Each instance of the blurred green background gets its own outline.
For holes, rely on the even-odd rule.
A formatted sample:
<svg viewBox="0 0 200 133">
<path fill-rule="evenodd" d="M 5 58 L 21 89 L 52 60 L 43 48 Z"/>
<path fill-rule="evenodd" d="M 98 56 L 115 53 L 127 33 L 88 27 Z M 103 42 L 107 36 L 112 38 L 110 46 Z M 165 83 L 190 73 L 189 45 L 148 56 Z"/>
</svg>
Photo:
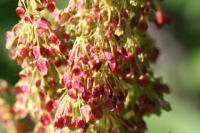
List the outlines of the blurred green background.
<svg viewBox="0 0 200 133">
<path fill-rule="evenodd" d="M 151 33 L 156 40 L 156 44 L 162 51 L 162 52 L 157 64 L 154 67 L 157 75 L 163 77 L 164 81 L 170 85 L 172 91 L 170 96 L 166 97 L 172 105 L 173 110 L 170 112 L 163 112 L 161 117 L 156 116 L 152 116 L 145 118 L 148 123 L 148 129 L 147 133 L 200 133 L 200 0 L 167 0 L 162 3 L 163 7 L 167 13 L 172 19 L 172 24 L 159 31 L 156 29 L 154 25 L 151 25 L 150 30 Z M 14 62 L 9 59 L 7 50 L 5 48 L 5 41 L 4 37 L 6 31 L 11 29 L 11 27 L 19 20 L 15 13 L 15 8 L 17 4 L 17 0 L 0 0 L 0 68 L 0 79 L 6 79 L 9 83 L 13 84 L 17 81 L 19 68 Z M 60 0 L 59 6 L 61 7 L 66 5 L 66 0 Z"/>
</svg>

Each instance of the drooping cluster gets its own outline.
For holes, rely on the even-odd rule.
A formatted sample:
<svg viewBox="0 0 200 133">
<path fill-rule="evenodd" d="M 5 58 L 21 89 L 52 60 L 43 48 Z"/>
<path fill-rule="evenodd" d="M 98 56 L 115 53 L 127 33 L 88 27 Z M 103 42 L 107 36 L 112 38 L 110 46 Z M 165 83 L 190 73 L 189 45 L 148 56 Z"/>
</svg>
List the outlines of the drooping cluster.
<svg viewBox="0 0 200 133">
<path fill-rule="evenodd" d="M 151 63 L 155 62 L 159 54 L 159 50 L 154 45 L 152 40 L 147 33 L 149 22 L 153 22 L 159 27 L 169 23 L 169 19 L 160 9 L 157 3 L 151 0 L 70 0 L 64 9 L 61 10 L 57 9 L 55 0 L 19 0 L 19 5 L 16 10 L 17 14 L 22 19 L 6 35 L 6 48 L 10 49 L 10 57 L 23 68 L 19 74 L 20 78 L 14 87 L 10 87 L 2 80 L 0 90 L 2 96 L 2 100 L 1 104 L 3 109 L 2 113 L 8 114 L 8 117 L 2 118 L 6 126 L 15 127 L 17 131 L 24 132 L 33 131 L 34 133 L 57 132 L 66 133 L 70 132 L 105 133 L 145 133 L 146 126 L 143 117 L 154 113 L 159 115 L 162 109 L 169 110 L 170 106 L 163 98 L 164 93 L 170 93 L 167 85 L 163 84 L 160 78 L 155 77 L 150 66 Z M 13 101 L 8 102 L 8 96 L 16 97 Z M 29 125 L 28 129 L 22 127 Z"/>
</svg>

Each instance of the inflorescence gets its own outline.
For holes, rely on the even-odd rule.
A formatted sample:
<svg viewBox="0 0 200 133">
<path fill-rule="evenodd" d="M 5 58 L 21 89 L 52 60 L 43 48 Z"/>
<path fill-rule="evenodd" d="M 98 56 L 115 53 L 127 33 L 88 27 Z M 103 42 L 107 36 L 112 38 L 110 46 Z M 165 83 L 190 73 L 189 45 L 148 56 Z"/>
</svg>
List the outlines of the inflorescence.
<svg viewBox="0 0 200 133">
<path fill-rule="evenodd" d="M 159 50 L 154 46 L 153 41 L 147 33 L 149 23 L 154 22 L 159 28 L 169 23 L 169 19 L 160 8 L 158 2 L 151 0 L 70 0 L 64 9 L 58 9 L 55 0 L 19 0 L 19 4 L 16 11 L 21 20 L 6 35 L 6 48 L 10 50 L 10 56 L 22 69 L 19 75 L 20 79 L 15 86 L 11 87 L 4 81 L 0 81 L 0 115 L 5 127 L 9 127 L 8 130 L 12 132 L 25 133 L 32 131 L 35 133 L 77 133 L 81 132 L 94 133 L 144 133 L 146 129 L 146 125 L 144 120 L 144 116 L 161 113 L 161 109 L 170 110 L 169 104 L 164 100 L 163 95 L 170 92 L 168 86 L 162 82 L 161 78 L 155 77 L 150 65 L 155 62 L 159 54 Z M 16 98 L 12 101 L 8 101 L 8 96 Z"/>
</svg>

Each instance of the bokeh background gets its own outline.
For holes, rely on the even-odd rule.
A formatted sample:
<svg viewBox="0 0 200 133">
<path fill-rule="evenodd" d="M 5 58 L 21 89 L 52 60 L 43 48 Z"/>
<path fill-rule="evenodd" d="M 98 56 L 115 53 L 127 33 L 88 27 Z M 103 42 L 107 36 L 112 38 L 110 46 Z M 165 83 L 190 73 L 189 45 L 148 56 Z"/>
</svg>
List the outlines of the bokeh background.
<svg viewBox="0 0 200 133">
<path fill-rule="evenodd" d="M 157 64 L 153 66 L 158 76 L 162 76 L 165 82 L 170 85 L 171 89 L 171 95 L 166 97 L 171 104 L 173 110 L 170 112 L 163 112 L 161 117 L 156 116 L 152 116 L 145 118 L 148 123 L 148 129 L 147 133 L 200 133 L 200 0 L 167 0 L 162 3 L 162 6 L 167 13 L 172 19 L 172 24 L 169 26 L 167 26 L 161 30 L 157 30 L 155 26 L 151 24 L 149 31 L 156 41 L 156 45 L 160 48 L 162 52 Z M 15 9 L 17 4 L 17 0 L 0 0 L 0 79 L 6 79 L 10 84 L 14 84 L 18 79 L 18 73 L 20 69 L 14 62 L 10 60 L 8 56 L 8 52 L 5 48 L 5 32 L 10 29 L 19 20 L 15 13 Z M 66 0 L 60 0 L 59 6 L 61 7 L 66 5 Z"/>
</svg>

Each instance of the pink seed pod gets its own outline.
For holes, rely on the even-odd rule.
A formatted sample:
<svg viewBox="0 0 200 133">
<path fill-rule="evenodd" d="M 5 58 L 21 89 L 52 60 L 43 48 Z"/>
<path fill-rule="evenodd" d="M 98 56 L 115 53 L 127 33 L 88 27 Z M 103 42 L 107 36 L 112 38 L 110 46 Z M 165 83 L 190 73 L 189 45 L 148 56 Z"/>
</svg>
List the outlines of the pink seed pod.
<svg viewBox="0 0 200 133">
<path fill-rule="evenodd" d="M 80 110 L 81 116 L 85 118 L 86 122 L 90 120 L 92 115 L 92 110 L 90 106 L 88 105 L 84 106 L 82 106 Z"/>
<path fill-rule="evenodd" d="M 157 24 L 162 26 L 163 25 L 165 24 L 166 19 L 165 15 L 163 11 L 162 11 L 159 10 L 155 12 L 155 19 Z"/>
<path fill-rule="evenodd" d="M 40 48 L 38 46 L 34 46 L 33 49 L 32 53 L 35 59 L 38 59 L 40 55 Z"/>
<path fill-rule="evenodd" d="M 36 65 L 38 72 L 39 70 L 42 75 L 47 75 L 48 71 L 48 65 L 46 60 L 44 59 L 39 59 L 36 61 Z"/>
<path fill-rule="evenodd" d="M 47 20 L 45 18 L 41 18 L 37 20 L 34 25 L 35 25 L 37 29 L 48 30 L 49 29 L 49 25 Z"/>
<path fill-rule="evenodd" d="M 6 48 L 9 49 L 12 47 L 12 44 L 14 40 L 14 36 L 13 32 L 6 32 Z"/>
<path fill-rule="evenodd" d="M 114 60 L 114 56 L 110 53 L 108 52 L 104 52 L 104 58 L 108 61 L 110 61 Z"/>
<path fill-rule="evenodd" d="M 77 5 L 76 5 L 78 9 L 78 10 L 83 8 L 84 6 L 84 1 L 82 0 L 78 0 L 77 3 Z"/>
</svg>

